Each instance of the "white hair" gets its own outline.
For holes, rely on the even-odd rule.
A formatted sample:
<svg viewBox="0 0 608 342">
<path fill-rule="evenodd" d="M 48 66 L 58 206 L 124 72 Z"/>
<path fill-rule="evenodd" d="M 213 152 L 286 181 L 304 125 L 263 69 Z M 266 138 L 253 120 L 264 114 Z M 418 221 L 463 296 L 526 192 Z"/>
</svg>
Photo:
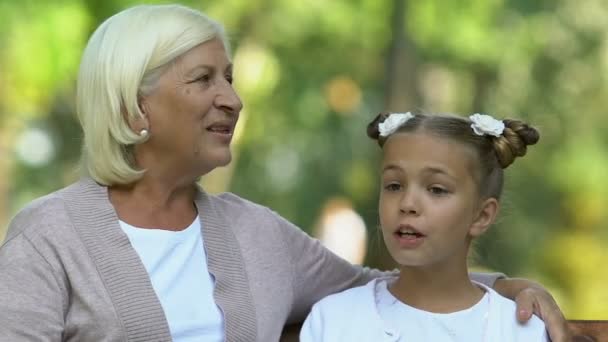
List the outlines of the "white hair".
<svg viewBox="0 0 608 342">
<path fill-rule="evenodd" d="M 132 146 L 145 140 L 131 129 L 128 122 L 142 116 L 138 103 L 139 98 L 148 94 L 155 88 L 161 75 L 172 61 L 198 45 L 215 38 L 220 39 L 228 52 L 229 47 L 223 26 L 200 12 L 180 5 L 141 5 L 129 8 L 112 16 L 100 25 L 92 35 L 84 51 L 81 62 L 77 86 L 77 112 L 84 132 L 83 163 L 87 173 L 96 181 L 105 185 L 129 184 L 141 178 L 144 172 L 135 165 Z"/>
</svg>

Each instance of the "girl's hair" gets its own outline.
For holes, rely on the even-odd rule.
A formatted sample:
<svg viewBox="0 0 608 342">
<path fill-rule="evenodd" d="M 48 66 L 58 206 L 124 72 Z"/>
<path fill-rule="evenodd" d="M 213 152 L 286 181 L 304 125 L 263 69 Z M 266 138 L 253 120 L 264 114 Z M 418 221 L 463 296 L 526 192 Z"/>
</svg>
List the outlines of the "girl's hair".
<svg viewBox="0 0 608 342">
<path fill-rule="evenodd" d="M 180 5 L 141 5 L 124 10 L 109 18 L 98 27 L 91 37 L 83 53 L 77 84 L 77 113 L 84 132 L 84 141 L 82 157 L 85 169 L 94 180 L 105 185 L 128 184 L 141 178 L 144 171 L 138 168 L 134 161 L 133 152 L 133 145 L 146 140 L 131 130 L 128 121 L 143 116 L 137 101 L 143 96 L 149 95 L 155 88 L 162 74 L 172 62 L 191 49 L 204 42 L 217 38 L 222 41 L 227 52 L 229 47 L 222 25 L 197 11 Z"/>
<path fill-rule="evenodd" d="M 417 114 L 400 126 L 394 134 L 400 132 L 423 132 L 458 142 L 470 148 L 475 153 L 479 168 L 473 169 L 473 174 L 478 186 L 481 198 L 492 198 L 500 199 L 503 186 L 503 169 L 511 165 L 516 157 L 524 156 L 527 151 L 527 146 L 537 143 L 539 139 L 539 132 L 534 128 L 519 120 L 503 120 L 505 127 L 504 132 L 498 137 L 487 135 L 482 136 L 475 134 L 471 126 L 472 121 L 467 118 L 451 115 L 431 115 Z M 381 113 L 367 126 L 367 135 L 378 142 L 382 148 L 388 137 L 380 136 L 379 126 L 391 113 Z"/>
</svg>

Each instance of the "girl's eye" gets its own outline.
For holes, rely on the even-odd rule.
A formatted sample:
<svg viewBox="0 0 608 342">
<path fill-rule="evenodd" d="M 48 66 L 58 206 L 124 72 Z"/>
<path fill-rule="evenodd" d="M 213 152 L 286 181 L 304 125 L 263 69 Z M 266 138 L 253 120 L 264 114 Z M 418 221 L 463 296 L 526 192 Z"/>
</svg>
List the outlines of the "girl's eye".
<svg viewBox="0 0 608 342">
<path fill-rule="evenodd" d="M 430 187 L 429 187 L 428 191 L 434 195 L 445 195 L 449 193 L 449 191 L 441 187 L 437 186 L 432 186 Z"/>
<path fill-rule="evenodd" d="M 401 189 L 401 185 L 397 183 L 390 183 L 385 186 L 385 189 L 388 191 L 399 191 Z"/>
<path fill-rule="evenodd" d="M 225 78 L 231 85 L 233 82 L 233 75 L 229 74 L 230 75 L 226 75 Z"/>
</svg>

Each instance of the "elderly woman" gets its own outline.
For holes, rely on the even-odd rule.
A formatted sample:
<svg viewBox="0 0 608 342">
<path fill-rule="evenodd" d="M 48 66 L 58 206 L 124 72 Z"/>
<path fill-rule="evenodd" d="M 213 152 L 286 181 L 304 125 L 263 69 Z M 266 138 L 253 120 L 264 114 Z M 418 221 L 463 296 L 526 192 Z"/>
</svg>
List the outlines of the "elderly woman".
<svg viewBox="0 0 608 342">
<path fill-rule="evenodd" d="M 285 324 L 302 321 L 313 303 L 329 294 L 364 283 L 382 273 L 354 266 L 336 256 L 273 211 L 232 194 L 207 195 L 196 183 L 200 176 L 231 162 L 230 144 L 242 105 L 232 86 L 232 67 L 227 39 L 221 25 L 197 11 L 180 6 L 135 6 L 111 17 L 96 30 L 84 51 L 78 81 L 78 113 L 84 132 L 83 162 L 88 174 L 75 184 L 32 202 L 12 220 L 6 241 L 0 250 L 0 340 L 13 341 L 277 341 Z M 512 298 L 518 297 L 520 307 L 529 317 L 533 306 L 547 320 L 556 341 L 565 334 L 563 317 L 549 294 L 541 287 L 525 280 L 500 279 L 494 284 L 498 291 Z M 475 278 L 492 286 L 496 276 L 476 274 Z"/>
</svg>

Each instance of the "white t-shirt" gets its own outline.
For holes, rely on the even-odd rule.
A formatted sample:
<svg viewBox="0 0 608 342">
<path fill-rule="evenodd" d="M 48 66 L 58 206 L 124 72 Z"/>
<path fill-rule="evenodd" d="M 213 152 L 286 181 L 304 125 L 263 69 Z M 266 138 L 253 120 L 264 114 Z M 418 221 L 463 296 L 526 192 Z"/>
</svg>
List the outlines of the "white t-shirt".
<svg viewBox="0 0 608 342">
<path fill-rule="evenodd" d="M 387 289 L 387 282 L 393 282 L 395 277 L 371 280 L 367 285 L 354 288 L 326 297 L 314 305 L 302 327 L 300 335 L 300 342 L 339 342 L 343 341 L 372 342 L 405 342 L 409 341 L 426 342 L 448 341 L 457 342 L 547 342 L 548 338 L 544 324 L 538 317 L 534 316 L 525 324 L 519 324 L 516 320 L 515 303 L 482 284 L 477 284 L 486 290 L 486 295 L 475 305 L 469 309 L 449 314 L 435 314 L 412 308 L 400 302 L 395 302 L 393 297 Z"/>
<path fill-rule="evenodd" d="M 486 292 L 480 301 L 468 309 L 451 313 L 434 313 L 418 309 L 399 301 L 388 289 L 388 281 L 377 282 L 375 289 L 377 309 L 381 319 L 397 330 L 401 336 L 408 336 L 413 341 L 487 341 L 487 337 L 490 295 Z"/>
<path fill-rule="evenodd" d="M 173 340 L 177 342 L 224 341 L 224 324 L 223 315 L 213 299 L 214 280 L 208 270 L 206 256 L 203 245 L 200 220 L 197 216 L 190 226 L 183 230 L 178 232 L 156 229 L 147 229 L 134 227 L 122 221 L 119 221 L 121 227 L 128 237 L 143 263 L 150 277 L 152 285 L 160 301 L 165 313 Z"/>
</svg>

